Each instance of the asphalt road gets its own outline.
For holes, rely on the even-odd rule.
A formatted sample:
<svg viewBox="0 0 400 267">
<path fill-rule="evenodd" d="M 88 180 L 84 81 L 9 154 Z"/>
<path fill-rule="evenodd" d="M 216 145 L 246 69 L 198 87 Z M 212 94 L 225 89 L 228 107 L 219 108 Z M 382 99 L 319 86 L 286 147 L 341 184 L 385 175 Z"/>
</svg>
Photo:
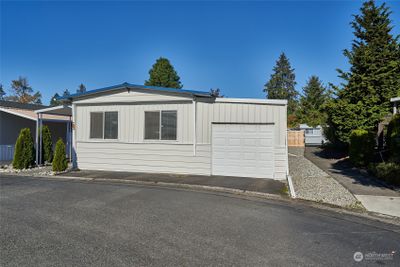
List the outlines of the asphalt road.
<svg viewBox="0 0 400 267">
<path fill-rule="evenodd" d="M 399 227 L 348 215 L 312 208 L 302 204 L 239 197 L 221 194 L 164 188 L 111 183 L 66 181 L 1 176 L 0 181 L 0 266 L 144 266 L 209 265 L 264 266 L 348 266 L 379 265 L 400 266 L 400 231 Z M 360 263 L 353 259 L 354 252 L 363 252 L 364 258 Z M 394 256 L 383 255 L 395 251 Z"/>
</svg>

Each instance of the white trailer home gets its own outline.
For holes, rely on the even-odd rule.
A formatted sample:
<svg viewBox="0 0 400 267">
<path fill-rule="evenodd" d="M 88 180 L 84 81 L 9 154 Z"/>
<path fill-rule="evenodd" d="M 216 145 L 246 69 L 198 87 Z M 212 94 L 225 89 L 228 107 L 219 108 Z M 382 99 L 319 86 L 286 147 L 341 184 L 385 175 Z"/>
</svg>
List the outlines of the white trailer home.
<svg viewBox="0 0 400 267">
<path fill-rule="evenodd" d="M 215 98 L 207 92 L 144 86 L 125 83 L 119 85 L 90 91 L 80 94 L 75 94 L 62 99 L 68 104 L 72 104 L 75 162 L 80 169 L 164 173 L 235 176 L 280 179 L 285 179 L 288 172 L 286 110 L 288 101 L 282 100 L 224 98 Z"/>
</svg>

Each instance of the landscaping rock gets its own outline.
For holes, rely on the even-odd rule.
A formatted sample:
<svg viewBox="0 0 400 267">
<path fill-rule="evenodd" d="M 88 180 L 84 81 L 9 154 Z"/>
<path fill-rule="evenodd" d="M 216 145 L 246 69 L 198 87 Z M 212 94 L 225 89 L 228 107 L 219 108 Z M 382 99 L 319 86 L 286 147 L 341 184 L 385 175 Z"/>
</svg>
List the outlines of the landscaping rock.
<svg viewBox="0 0 400 267">
<path fill-rule="evenodd" d="M 292 177 L 294 189 L 298 198 L 320 202 L 331 204 L 344 207 L 353 207 L 357 206 L 357 201 L 353 195 L 345 188 L 334 179 L 316 166 L 310 161 L 304 157 L 304 148 L 299 148 L 289 148 L 289 172 Z"/>
</svg>

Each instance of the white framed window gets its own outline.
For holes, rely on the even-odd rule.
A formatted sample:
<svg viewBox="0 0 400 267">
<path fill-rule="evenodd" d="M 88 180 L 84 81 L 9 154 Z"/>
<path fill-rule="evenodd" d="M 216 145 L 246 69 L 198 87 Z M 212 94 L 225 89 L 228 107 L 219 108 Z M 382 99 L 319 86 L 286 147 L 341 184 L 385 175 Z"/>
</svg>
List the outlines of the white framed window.
<svg viewBox="0 0 400 267">
<path fill-rule="evenodd" d="M 90 139 L 118 139 L 118 111 L 113 111 L 109 112 L 90 112 Z"/>
<path fill-rule="evenodd" d="M 145 111 L 144 140 L 177 140 L 177 110 L 167 110 L 165 111 Z"/>
</svg>

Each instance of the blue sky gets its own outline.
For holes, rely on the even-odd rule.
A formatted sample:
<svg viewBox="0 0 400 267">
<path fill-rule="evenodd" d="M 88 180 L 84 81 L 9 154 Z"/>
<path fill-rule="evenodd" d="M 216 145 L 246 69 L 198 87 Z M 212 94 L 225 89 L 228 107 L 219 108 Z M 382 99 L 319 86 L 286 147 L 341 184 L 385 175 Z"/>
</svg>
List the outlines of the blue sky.
<svg viewBox="0 0 400 267">
<path fill-rule="evenodd" d="M 324 82 L 340 83 L 335 68 L 348 68 L 346 59 L 342 54 L 342 49 L 349 48 L 353 37 L 350 25 L 351 15 L 358 12 L 362 1 L 254 1 L 250 2 L 236 1 L 213 2 L 209 1 L 169 1 L 147 2 L 128 1 L 114 2 L 77 1 L 61 2 L 33 1 L 21 2 L 1 1 L 0 6 L 1 10 L 0 57 L 0 81 L 8 92 L 11 80 L 25 75 L 34 89 L 41 91 L 44 103 L 48 103 L 51 96 L 66 89 L 74 93 L 80 83 L 84 83 L 89 90 L 125 82 L 143 84 L 153 63 L 160 56 L 170 59 L 181 78 L 184 88 L 207 91 L 211 88 L 220 88 L 225 96 L 264 98 L 263 86 L 269 78 L 276 60 L 282 51 L 286 53 L 295 69 L 298 91 L 303 86 L 310 75 L 318 75 Z M 393 11 L 394 33 L 400 34 L 400 4 L 393 1 L 386 1 Z"/>
</svg>

